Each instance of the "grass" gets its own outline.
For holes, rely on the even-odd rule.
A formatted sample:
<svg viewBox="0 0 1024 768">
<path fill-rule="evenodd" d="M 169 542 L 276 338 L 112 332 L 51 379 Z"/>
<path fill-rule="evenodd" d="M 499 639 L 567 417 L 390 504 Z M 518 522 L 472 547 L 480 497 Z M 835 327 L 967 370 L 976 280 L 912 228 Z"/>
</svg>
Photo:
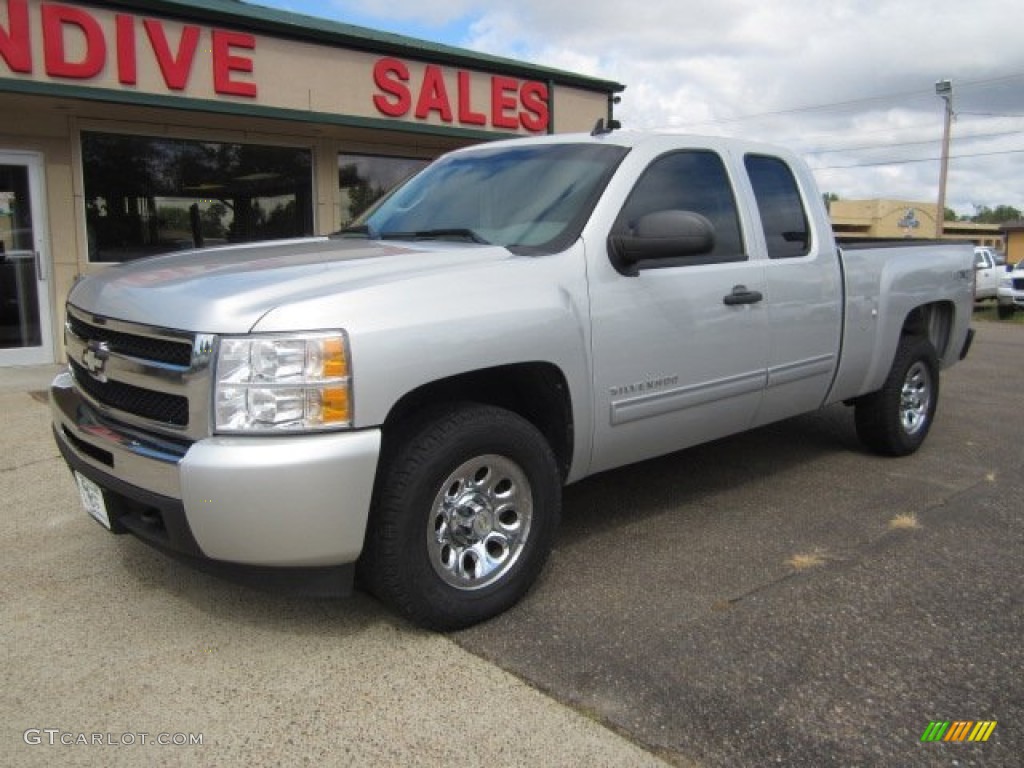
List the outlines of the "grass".
<svg viewBox="0 0 1024 768">
<path fill-rule="evenodd" d="M 1024 325 L 1024 312 L 1019 311 L 1015 312 L 1009 319 L 1003 320 L 999 319 L 997 314 L 996 303 L 993 301 L 986 301 L 975 305 L 973 316 L 974 320 L 994 322 L 1008 324 L 1017 324 Z"/>
<path fill-rule="evenodd" d="M 827 554 L 819 550 L 813 551 L 815 552 L 795 554 L 786 561 L 787 565 L 791 566 L 795 571 L 802 571 L 817 567 L 824 565 L 828 558 Z"/>
<path fill-rule="evenodd" d="M 901 514 L 894 517 L 889 523 L 890 529 L 907 530 L 920 528 L 920 524 L 914 514 Z"/>
</svg>

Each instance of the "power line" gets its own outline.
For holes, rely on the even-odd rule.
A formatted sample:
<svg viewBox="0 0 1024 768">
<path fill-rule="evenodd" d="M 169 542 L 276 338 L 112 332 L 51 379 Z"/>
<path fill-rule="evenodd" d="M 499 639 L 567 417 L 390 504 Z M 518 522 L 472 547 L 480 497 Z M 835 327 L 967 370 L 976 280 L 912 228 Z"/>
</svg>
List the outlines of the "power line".
<svg viewBox="0 0 1024 768">
<path fill-rule="evenodd" d="M 1002 113 L 980 112 L 962 112 L 957 112 L 957 115 L 977 116 L 1003 118 L 1017 118 L 1024 117 L 1024 113 Z"/>
<path fill-rule="evenodd" d="M 817 171 L 843 169 L 900 165 L 931 162 L 937 162 L 942 158 L 936 157 L 930 157 L 930 158 L 884 161 L 833 166 L 812 167 L 812 171 Z M 1018 154 L 1024 153 L 1024 149 L 1017 150 L 1009 150 L 997 152 L 951 155 L 949 159 L 960 159 Z"/>
<path fill-rule="evenodd" d="M 895 99 L 921 98 L 933 95 L 930 91 L 915 90 L 910 91 L 815 105 L 808 105 L 765 112 L 682 124 L 680 127 L 699 125 L 721 124 L 739 122 L 746 120 L 817 111 L 826 111 L 878 102 L 891 101 Z M 960 91 L 974 87 L 987 87 L 1015 79 L 1024 78 L 1024 73 L 1016 73 L 1009 75 L 985 79 L 962 81 L 957 82 L 957 90 Z"/>
<path fill-rule="evenodd" d="M 900 147 L 934 144 L 939 139 L 926 140 L 872 145 L 856 147 L 846 147 L 834 149 L 819 149 L 803 150 L 802 154 L 809 155 L 889 149 Z M 961 142 L 977 139 L 1020 135 L 1023 131 L 1017 130 L 977 134 L 962 136 L 954 136 L 952 141 Z"/>
</svg>

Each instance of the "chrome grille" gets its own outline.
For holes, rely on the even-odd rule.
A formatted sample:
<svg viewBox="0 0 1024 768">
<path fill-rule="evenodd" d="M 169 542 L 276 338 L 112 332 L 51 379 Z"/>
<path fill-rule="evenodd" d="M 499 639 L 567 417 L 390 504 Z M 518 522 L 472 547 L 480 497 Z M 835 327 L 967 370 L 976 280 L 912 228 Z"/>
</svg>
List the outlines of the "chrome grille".
<svg viewBox="0 0 1024 768">
<path fill-rule="evenodd" d="M 105 416 L 146 431 L 191 440 L 199 439 L 209 434 L 210 383 L 210 360 L 214 347 L 214 336 L 136 324 L 90 314 L 68 305 L 65 337 L 70 368 L 80 393 Z"/>
<path fill-rule="evenodd" d="M 104 382 L 93 378 L 83 366 L 72 360 L 68 361 L 79 387 L 95 400 L 111 408 L 152 420 L 183 427 L 187 426 L 189 413 L 187 398 L 154 391 L 110 380 Z"/>
<path fill-rule="evenodd" d="M 105 327 L 90 325 L 78 317 L 68 315 L 68 329 L 75 335 L 84 340 L 106 342 L 111 351 L 127 356 L 181 366 L 190 366 L 193 345 L 187 343 L 134 335 L 115 331 Z"/>
</svg>

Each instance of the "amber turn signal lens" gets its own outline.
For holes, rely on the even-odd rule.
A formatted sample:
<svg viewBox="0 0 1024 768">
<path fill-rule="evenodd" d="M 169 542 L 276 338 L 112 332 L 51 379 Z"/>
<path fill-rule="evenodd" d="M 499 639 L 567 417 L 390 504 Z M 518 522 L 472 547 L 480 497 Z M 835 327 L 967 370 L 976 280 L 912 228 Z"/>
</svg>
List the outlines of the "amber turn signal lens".
<svg viewBox="0 0 1024 768">
<path fill-rule="evenodd" d="M 322 423 L 326 425 L 331 424 L 345 424 L 350 422 L 350 401 L 348 388 L 328 388 L 323 390 L 321 394 L 322 398 Z"/>
<path fill-rule="evenodd" d="M 330 337 L 323 340 L 323 378 L 342 378 L 349 376 L 345 345 L 342 337 Z"/>
</svg>

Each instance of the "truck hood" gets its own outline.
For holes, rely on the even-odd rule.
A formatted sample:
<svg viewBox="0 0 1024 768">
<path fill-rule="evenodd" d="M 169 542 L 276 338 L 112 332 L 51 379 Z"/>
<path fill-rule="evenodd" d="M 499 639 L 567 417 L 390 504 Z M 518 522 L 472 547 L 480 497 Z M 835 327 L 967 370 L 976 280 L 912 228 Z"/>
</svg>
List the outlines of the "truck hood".
<svg viewBox="0 0 1024 768">
<path fill-rule="evenodd" d="M 112 267 L 80 281 L 69 294 L 69 304 L 94 315 L 164 328 L 207 333 L 246 333 L 268 312 L 283 305 L 327 296 L 337 296 L 366 286 L 406 281 L 425 274 L 466 269 L 484 263 L 513 258 L 512 253 L 501 247 L 447 242 L 399 243 L 359 240 L 316 238 L 207 249 L 148 258 Z"/>
</svg>

